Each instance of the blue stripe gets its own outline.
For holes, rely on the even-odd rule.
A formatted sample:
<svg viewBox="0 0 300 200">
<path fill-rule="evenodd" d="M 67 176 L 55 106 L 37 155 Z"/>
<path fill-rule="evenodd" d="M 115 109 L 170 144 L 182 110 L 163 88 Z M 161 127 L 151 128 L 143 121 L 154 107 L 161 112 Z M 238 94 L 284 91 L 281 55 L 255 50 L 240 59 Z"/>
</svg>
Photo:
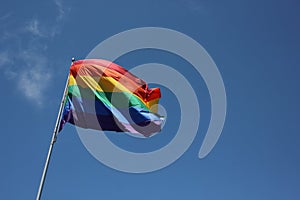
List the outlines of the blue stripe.
<svg viewBox="0 0 300 200">
<path fill-rule="evenodd" d="M 115 116 L 119 121 L 123 123 L 134 124 L 139 124 L 145 122 L 145 121 L 160 120 L 160 118 L 156 115 L 152 113 L 137 106 L 132 106 L 128 108 L 121 108 L 117 109 L 113 107 L 109 107 L 101 101 L 97 99 L 93 100 L 73 96 L 72 98 L 73 106 L 73 110 L 75 110 L 77 114 L 78 113 L 87 113 L 102 116 Z"/>
</svg>

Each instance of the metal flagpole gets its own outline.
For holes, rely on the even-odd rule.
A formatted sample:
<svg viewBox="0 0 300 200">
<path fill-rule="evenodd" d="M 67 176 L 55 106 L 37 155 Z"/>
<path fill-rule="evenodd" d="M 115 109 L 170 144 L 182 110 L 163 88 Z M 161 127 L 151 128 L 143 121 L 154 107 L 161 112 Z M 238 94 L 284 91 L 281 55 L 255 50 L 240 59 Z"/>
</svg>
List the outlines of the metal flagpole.
<svg viewBox="0 0 300 200">
<path fill-rule="evenodd" d="M 54 144 L 56 141 L 57 135 L 60 125 L 61 121 L 61 117 L 65 102 L 67 94 L 67 88 L 68 84 L 69 76 L 68 77 L 65 86 L 63 95 L 60 106 L 56 121 L 56 122 L 52 137 L 48 152 L 44 168 L 40 183 L 39 188 L 37 195 L 36 200 L 40 200 L 44 184 L 45 178 L 47 173 L 49 162 L 51 157 L 52 151 Z M 72 65 L 75 60 L 76 59 L 72 58 Z"/>
</svg>

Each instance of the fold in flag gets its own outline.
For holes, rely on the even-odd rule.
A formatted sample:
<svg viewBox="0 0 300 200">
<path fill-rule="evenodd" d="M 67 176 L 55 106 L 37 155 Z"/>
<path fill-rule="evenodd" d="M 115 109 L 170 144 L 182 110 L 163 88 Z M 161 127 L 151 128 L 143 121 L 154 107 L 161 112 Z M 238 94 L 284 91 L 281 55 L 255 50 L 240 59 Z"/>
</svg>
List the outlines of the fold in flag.
<svg viewBox="0 0 300 200">
<path fill-rule="evenodd" d="M 61 120 L 60 131 L 67 122 L 76 126 L 84 128 L 121 132 L 127 132 L 141 134 L 147 137 L 161 130 L 162 119 L 157 113 L 157 105 L 161 96 L 159 88 L 150 89 L 146 82 L 135 76 L 120 66 L 110 61 L 95 59 L 88 59 L 76 61 L 71 65 L 68 83 L 68 91 Z"/>
</svg>

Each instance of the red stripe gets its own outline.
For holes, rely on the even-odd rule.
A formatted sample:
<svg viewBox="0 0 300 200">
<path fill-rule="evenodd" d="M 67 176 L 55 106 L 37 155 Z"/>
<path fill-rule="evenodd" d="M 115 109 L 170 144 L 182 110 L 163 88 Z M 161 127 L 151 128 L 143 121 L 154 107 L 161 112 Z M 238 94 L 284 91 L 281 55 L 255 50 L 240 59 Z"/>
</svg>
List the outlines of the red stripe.
<svg viewBox="0 0 300 200">
<path fill-rule="evenodd" d="M 156 99 L 161 97 L 160 89 L 156 88 L 150 89 L 145 81 L 135 76 L 127 70 L 120 66 L 112 62 L 104 60 L 96 59 L 90 59 L 86 60 L 81 60 L 75 61 L 72 65 L 70 69 L 70 73 L 76 78 L 77 75 L 82 76 L 94 76 L 99 77 L 104 76 L 111 77 L 118 81 L 127 88 L 133 93 L 138 96 L 146 102 Z"/>
</svg>

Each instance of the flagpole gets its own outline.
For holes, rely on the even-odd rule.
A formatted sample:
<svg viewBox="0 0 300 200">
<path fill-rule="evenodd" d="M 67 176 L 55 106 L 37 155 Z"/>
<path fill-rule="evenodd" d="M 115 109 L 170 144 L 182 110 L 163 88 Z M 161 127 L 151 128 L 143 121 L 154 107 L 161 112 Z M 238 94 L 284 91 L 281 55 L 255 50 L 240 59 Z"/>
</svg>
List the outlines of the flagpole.
<svg viewBox="0 0 300 200">
<path fill-rule="evenodd" d="M 58 131 L 61 123 L 61 117 L 64 106 L 65 100 L 66 100 L 67 92 L 68 81 L 69 77 L 68 77 L 66 82 L 63 95 L 60 106 L 56 121 L 55 127 L 53 133 L 49 148 L 45 164 L 39 187 L 38 194 L 37 192 L 36 200 L 40 200 L 44 184 L 50 160 L 54 144 L 56 142 L 57 136 Z M 72 58 L 72 65 L 75 60 L 76 59 Z"/>
</svg>

